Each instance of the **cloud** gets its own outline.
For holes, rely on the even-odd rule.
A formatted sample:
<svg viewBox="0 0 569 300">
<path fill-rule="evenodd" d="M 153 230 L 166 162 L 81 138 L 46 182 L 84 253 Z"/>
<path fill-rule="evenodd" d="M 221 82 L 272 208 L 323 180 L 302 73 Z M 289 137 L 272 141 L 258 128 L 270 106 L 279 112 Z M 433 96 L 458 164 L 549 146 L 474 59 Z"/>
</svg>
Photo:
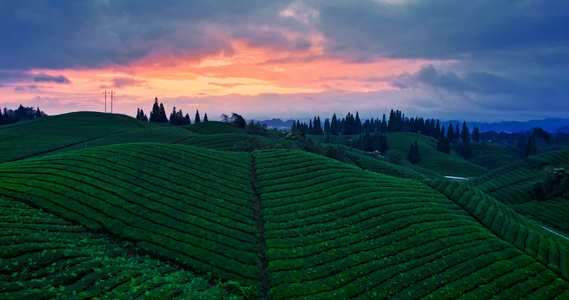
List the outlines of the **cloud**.
<svg viewBox="0 0 569 300">
<path fill-rule="evenodd" d="M 70 84 L 70 82 L 67 78 L 62 75 L 56 76 L 49 75 L 47 74 L 41 73 L 35 77 L 34 78 L 34 82 L 53 82 L 65 84 Z"/>
<path fill-rule="evenodd" d="M 36 85 L 32 85 L 24 86 L 18 85 L 14 87 L 14 91 L 28 91 L 37 90 L 38 88 L 38 86 Z"/>
<path fill-rule="evenodd" d="M 113 84 L 109 86 L 110 85 L 101 85 L 100 88 L 110 88 L 114 87 L 115 88 L 122 89 L 123 87 L 132 86 L 141 86 L 141 84 L 146 82 L 146 80 L 140 80 L 126 77 L 122 78 L 117 77 L 113 79 Z"/>
<path fill-rule="evenodd" d="M 231 88 L 242 85 L 246 85 L 247 84 L 237 83 L 222 83 L 208 82 L 209 85 L 213 85 L 222 87 L 227 88 Z"/>
<path fill-rule="evenodd" d="M 462 93 L 469 92 L 486 95 L 497 94 L 509 94 L 524 93 L 527 91 L 522 86 L 511 79 L 506 78 L 487 72 L 468 72 L 465 76 L 460 76 L 454 72 L 437 70 L 433 65 L 428 65 L 420 69 L 417 73 L 413 74 L 406 73 L 393 77 L 390 81 L 390 85 L 397 88 L 402 89 L 418 88 L 420 86 L 438 90 L 444 90 L 448 92 L 453 92 Z"/>
</svg>

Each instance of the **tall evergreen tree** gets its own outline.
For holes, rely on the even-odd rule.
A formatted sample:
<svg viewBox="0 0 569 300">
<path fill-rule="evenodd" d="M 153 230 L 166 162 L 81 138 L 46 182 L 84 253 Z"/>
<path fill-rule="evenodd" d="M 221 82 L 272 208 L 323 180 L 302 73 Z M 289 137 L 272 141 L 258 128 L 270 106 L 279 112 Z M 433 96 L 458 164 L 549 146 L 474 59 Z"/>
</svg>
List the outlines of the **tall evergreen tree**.
<svg viewBox="0 0 569 300">
<path fill-rule="evenodd" d="M 414 164 L 420 162 L 420 153 L 418 143 L 416 139 L 414 143 L 415 144 L 411 144 L 409 153 L 408 158 L 409 156 L 409 161 Z"/>
<path fill-rule="evenodd" d="M 158 102 L 157 97 L 155 98 L 155 102 L 153 105 L 152 110 L 150 113 L 149 123 L 150 122 L 161 122 L 159 121 L 160 115 L 160 110 Z"/>
<path fill-rule="evenodd" d="M 470 141 L 470 133 L 465 121 L 464 120 L 461 134 L 461 140 L 464 142 L 468 141 L 469 143 Z"/>
<path fill-rule="evenodd" d="M 170 119 L 169 120 L 170 124 L 175 125 L 180 125 L 180 120 L 178 120 L 178 115 L 176 109 L 175 105 L 170 115 Z"/>
<path fill-rule="evenodd" d="M 475 125 L 473 132 L 472 138 L 475 143 L 479 143 L 480 141 L 480 132 L 478 127 L 476 126 Z"/>
<path fill-rule="evenodd" d="M 159 122 L 164 123 L 168 123 L 168 119 L 165 112 L 165 109 L 162 103 L 160 103 L 159 110 Z"/>
<path fill-rule="evenodd" d="M 454 133 L 454 139 L 457 140 L 460 138 L 460 134 L 459 123 L 457 123 L 456 126 Z"/>
<path fill-rule="evenodd" d="M 207 113 L 204 114 L 203 122 L 207 122 L 208 120 Z"/>
<path fill-rule="evenodd" d="M 331 136 L 332 135 L 338 136 L 339 134 L 339 123 L 337 118 L 334 112 L 331 122 L 330 129 Z"/>
<path fill-rule="evenodd" d="M 447 138 L 449 141 L 449 142 L 454 140 L 455 136 L 454 129 L 452 123 L 450 123 L 449 126 L 447 133 Z"/>
<path fill-rule="evenodd" d="M 356 113 L 354 127 L 354 134 L 360 134 L 362 131 L 362 124 L 361 120 L 359 116 L 359 112 L 357 111 Z"/>
<path fill-rule="evenodd" d="M 326 134 L 330 134 L 330 122 L 328 118 L 326 118 L 324 122 L 324 131 Z"/>
<path fill-rule="evenodd" d="M 199 116 L 199 112 L 200 111 L 196 110 L 195 118 L 194 119 L 194 123 L 200 123 L 201 121 L 200 114 Z"/>
<path fill-rule="evenodd" d="M 531 135 L 526 145 L 525 152 L 525 156 L 536 155 L 538 154 L 538 150 L 537 146 L 536 139 L 535 135 Z"/>
</svg>

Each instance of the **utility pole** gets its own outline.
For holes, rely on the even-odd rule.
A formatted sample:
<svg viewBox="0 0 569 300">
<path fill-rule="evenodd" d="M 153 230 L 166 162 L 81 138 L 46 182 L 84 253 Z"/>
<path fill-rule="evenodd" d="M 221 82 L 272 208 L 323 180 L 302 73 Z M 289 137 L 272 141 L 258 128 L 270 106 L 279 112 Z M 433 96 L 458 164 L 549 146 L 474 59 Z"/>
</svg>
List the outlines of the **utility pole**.
<svg viewBox="0 0 569 300">
<path fill-rule="evenodd" d="M 113 92 L 115 91 L 111 91 L 110 93 L 111 99 L 111 115 L 113 112 L 113 95 L 117 94 Z"/>
<path fill-rule="evenodd" d="M 105 96 L 105 114 L 107 110 L 107 105 L 106 107 L 107 103 L 107 93 L 106 89 L 103 93 Z"/>
</svg>

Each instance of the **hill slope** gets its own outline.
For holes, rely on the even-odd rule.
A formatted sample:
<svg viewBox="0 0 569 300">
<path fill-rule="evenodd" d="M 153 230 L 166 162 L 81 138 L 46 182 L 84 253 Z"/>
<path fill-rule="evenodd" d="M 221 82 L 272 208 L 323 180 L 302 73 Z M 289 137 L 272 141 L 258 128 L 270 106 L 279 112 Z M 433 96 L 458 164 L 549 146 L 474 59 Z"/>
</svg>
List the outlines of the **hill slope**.
<svg viewBox="0 0 569 300">
<path fill-rule="evenodd" d="M 569 208 L 569 200 L 562 198 L 552 199 L 544 201 L 537 201 L 532 192 L 532 186 L 545 180 L 552 169 L 557 168 L 569 169 L 569 150 L 561 150 L 557 151 L 544 153 L 537 156 L 531 156 L 507 166 L 493 170 L 470 181 L 469 184 L 478 188 L 496 199 L 512 208 L 518 212 L 528 216 L 556 230 L 559 230 L 566 234 L 569 234 L 569 223 L 566 218 Z"/>
<path fill-rule="evenodd" d="M 274 299 L 295 297 L 332 298 L 364 297 L 455 298 L 460 296 L 481 299 L 494 297 L 517 298 L 524 295 L 544 299 L 569 296 L 566 255 L 567 243 L 558 237 L 536 228 L 534 224 L 481 192 L 468 199 L 490 207 L 494 215 L 507 216 L 508 222 L 485 222 L 452 195 L 461 191 L 462 187 L 445 184 L 444 191 L 437 185 L 376 174 L 316 155 L 299 151 L 275 150 L 250 153 L 218 151 L 189 146 L 142 143 L 107 146 L 0 164 L 0 196 L 42 208 L 89 229 L 132 242 L 138 250 L 202 273 L 210 272 L 227 280 L 236 280 L 267 293 Z M 524 246 L 509 237 L 511 225 L 526 233 L 529 240 Z M 11 270 L 7 276 L 17 278 L 22 275 Z"/>
</svg>

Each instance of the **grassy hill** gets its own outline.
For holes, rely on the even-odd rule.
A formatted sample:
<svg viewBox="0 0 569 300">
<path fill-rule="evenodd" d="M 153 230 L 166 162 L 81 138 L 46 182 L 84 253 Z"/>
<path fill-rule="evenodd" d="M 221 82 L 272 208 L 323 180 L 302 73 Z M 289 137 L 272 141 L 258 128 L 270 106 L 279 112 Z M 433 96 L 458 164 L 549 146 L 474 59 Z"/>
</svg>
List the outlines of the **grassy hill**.
<svg viewBox="0 0 569 300">
<path fill-rule="evenodd" d="M 532 193 L 532 187 L 536 184 L 546 180 L 548 173 L 555 168 L 569 168 L 569 150 L 562 150 L 558 151 L 544 153 L 537 156 L 531 156 L 524 159 L 501 168 L 496 169 L 489 172 L 470 181 L 469 183 L 474 186 L 520 213 L 540 222 L 540 223 L 569 235 L 569 222 L 567 222 L 566 217 L 569 212 L 569 201 L 563 198 L 559 198 L 542 201 L 538 201 Z"/>
<path fill-rule="evenodd" d="M 523 175 L 525 169 L 569 162 L 569 152 L 560 152 L 528 159 L 518 165 L 493 171 L 462 184 L 451 182 L 424 166 L 397 166 L 353 150 L 345 150 L 350 164 L 308 152 L 286 149 L 271 149 L 249 152 L 228 151 L 237 143 L 252 139 L 242 131 L 223 123 L 210 122 L 181 127 L 147 124 L 108 114 L 95 114 L 92 121 L 116 118 L 114 130 L 100 131 L 87 148 L 73 149 L 73 145 L 52 143 L 52 148 L 28 154 L 0 163 L 0 270 L 0 298 L 88 298 L 97 297 L 198 299 L 251 298 L 285 299 L 290 298 L 332 299 L 359 298 L 453 299 L 461 297 L 468 299 L 563 299 L 569 297 L 569 241 L 543 228 L 539 224 L 519 213 L 519 205 L 532 202 L 508 202 L 507 184 L 492 191 L 503 179 Z M 416 139 L 428 160 L 437 160 L 439 153 L 431 153 L 432 141 L 419 135 L 393 134 L 389 145 L 407 148 Z M 48 121 L 41 132 L 48 138 L 52 123 L 54 135 L 64 132 L 65 117 L 74 120 L 75 114 Z M 438 166 L 439 170 L 449 171 L 453 161 L 461 167 L 470 167 L 471 163 L 441 153 L 448 165 Z M 80 136 L 71 134 L 97 125 L 89 123 L 69 131 L 69 140 Z M 8 141 L 12 127 L 2 127 L 2 131 Z M 33 122 L 22 123 L 21 132 L 28 126 L 42 127 Z M 563 199 L 555 199 L 557 207 L 563 207 Z M 473 167 L 469 174 L 483 171 Z"/>
<path fill-rule="evenodd" d="M 485 167 L 473 163 L 465 159 L 453 149 L 449 155 L 436 150 L 436 140 L 432 138 L 419 134 L 406 132 L 399 132 L 397 133 L 386 133 L 389 150 L 381 155 L 389 155 L 389 151 L 397 151 L 406 157 L 408 155 L 410 146 L 416 139 L 420 150 L 421 161 L 416 166 L 426 169 L 444 176 L 476 177 L 483 174 L 489 170 Z M 330 143 L 339 144 L 345 144 L 347 139 L 356 139 L 358 136 L 333 136 Z M 322 143 L 325 142 L 326 136 L 312 136 L 310 137 Z"/>
</svg>

